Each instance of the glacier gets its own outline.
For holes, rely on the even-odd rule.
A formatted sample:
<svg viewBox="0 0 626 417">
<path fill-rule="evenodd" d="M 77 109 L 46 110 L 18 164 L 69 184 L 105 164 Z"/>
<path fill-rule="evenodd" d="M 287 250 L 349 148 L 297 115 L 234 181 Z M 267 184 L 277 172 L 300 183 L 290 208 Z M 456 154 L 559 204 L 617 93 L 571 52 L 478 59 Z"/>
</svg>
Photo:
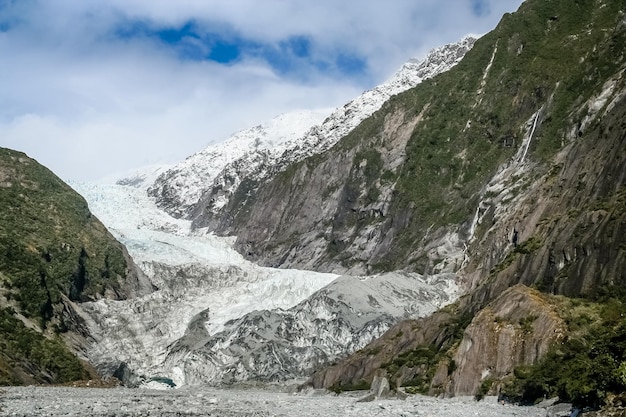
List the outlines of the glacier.
<svg viewBox="0 0 626 417">
<path fill-rule="evenodd" d="M 235 319 L 251 311 L 291 307 L 334 280 L 338 276 L 307 271 L 283 270 L 259 267 L 247 261 L 232 248 L 232 240 L 198 232 L 190 235 L 190 222 L 173 218 L 156 207 L 143 188 L 114 184 L 84 184 L 72 183 L 73 187 L 86 198 L 92 211 L 127 248 L 129 253 L 151 281 L 155 291 L 145 296 L 123 301 L 103 300 L 81 304 L 82 309 L 91 317 L 91 331 L 96 341 L 89 352 L 88 359 L 109 374 L 122 361 L 137 373 L 148 375 L 161 375 L 159 367 L 171 344 L 184 335 L 188 323 L 201 312 L 206 314 L 205 326 L 209 333 L 217 332 L 229 320 Z"/>
<path fill-rule="evenodd" d="M 201 384 L 219 385 L 246 382 L 279 383 L 301 381 L 317 367 L 363 347 L 382 334 L 399 319 L 423 316 L 454 300 L 458 292 L 453 276 L 444 274 L 427 277 L 399 272 L 367 277 L 342 276 L 308 271 L 260 267 L 246 260 L 232 248 L 233 239 L 214 235 L 204 230 L 190 230 L 190 221 L 172 217 L 157 207 L 153 198 L 147 195 L 144 183 L 128 179 L 116 184 L 70 184 L 89 201 L 90 209 L 127 248 L 130 254 L 149 279 L 155 291 L 143 296 L 121 301 L 104 299 L 80 304 L 93 339 L 85 357 L 104 374 L 112 375 L 122 364 L 133 372 L 133 382 L 151 384 L 150 378 L 170 378 L 177 386 Z"/>
<path fill-rule="evenodd" d="M 171 380 L 176 386 L 203 384 L 217 385 L 246 383 L 279 384 L 302 381 L 316 369 L 364 347 L 401 319 L 422 317 L 455 300 L 459 293 L 454 274 L 443 272 L 426 276 L 400 271 L 371 276 L 350 276 L 299 270 L 262 267 L 247 260 L 233 248 L 236 237 L 215 236 L 209 228 L 193 223 L 190 215 L 197 204 L 213 191 L 212 209 L 221 210 L 245 175 L 263 179 L 292 163 L 328 149 L 392 96 L 454 66 L 473 45 L 475 38 L 467 37 L 458 43 L 435 49 L 423 60 L 410 60 L 388 81 L 336 110 L 296 111 L 237 133 L 222 144 L 212 145 L 174 166 L 147 167 L 113 182 L 69 184 L 88 200 L 89 208 L 126 247 L 130 255 L 149 280 L 152 290 L 148 294 L 123 301 L 105 300 L 83 303 L 78 306 L 90 333 L 91 340 L 83 355 L 105 375 L 123 374 L 127 384 L 155 387 L 154 378 Z"/>
</svg>

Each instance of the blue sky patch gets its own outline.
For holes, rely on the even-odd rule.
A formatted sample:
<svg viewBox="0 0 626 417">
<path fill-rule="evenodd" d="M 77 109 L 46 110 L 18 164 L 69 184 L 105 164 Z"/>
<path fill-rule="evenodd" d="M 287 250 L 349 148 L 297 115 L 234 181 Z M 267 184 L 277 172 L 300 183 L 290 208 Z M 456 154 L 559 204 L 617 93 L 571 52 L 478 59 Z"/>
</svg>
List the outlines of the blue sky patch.
<svg viewBox="0 0 626 417">
<path fill-rule="evenodd" d="M 127 22 L 116 29 L 115 36 L 127 40 L 138 38 L 152 39 L 171 49 L 182 60 L 211 61 L 221 64 L 231 64 L 245 57 L 251 57 L 266 62 L 276 73 L 296 79 L 305 80 L 315 73 L 325 73 L 335 76 L 363 77 L 367 69 L 367 62 L 365 58 L 352 53 L 338 52 L 322 58 L 313 56 L 313 43 L 310 37 L 303 35 L 292 36 L 276 43 L 264 43 L 240 37 L 232 33 L 231 28 L 219 27 L 219 31 L 208 31 L 195 22 L 191 21 L 179 27 L 157 28 L 146 22 Z"/>
<path fill-rule="evenodd" d="M 472 12 L 478 17 L 487 16 L 490 12 L 490 8 L 488 0 L 471 0 L 471 4 Z"/>
<path fill-rule="evenodd" d="M 363 75 L 366 71 L 367 67 L 367 63 L 366 59 L 357 55 L 348 53 L 342 53 L 337 56 L 336 60 L 336 64 L 338 69 L 340 73 L 344 74 L 359 75 Z"/>
</svg>

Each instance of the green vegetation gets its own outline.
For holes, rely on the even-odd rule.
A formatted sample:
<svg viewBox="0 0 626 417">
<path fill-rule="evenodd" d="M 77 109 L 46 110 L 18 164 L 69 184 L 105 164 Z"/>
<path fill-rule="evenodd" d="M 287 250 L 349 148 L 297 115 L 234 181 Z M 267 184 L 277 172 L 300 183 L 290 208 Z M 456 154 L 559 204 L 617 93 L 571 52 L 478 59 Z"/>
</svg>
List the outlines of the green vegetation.
<svg viewBox="0 0 626 417">
<path fill-rule="evenodd" d="M 537 318 L 537 316 L 532 314 L 528 316 L 521 319 L 520 318 L 519 324 L 523 332 L 528 334 L 532 333 L 533 329 L 533 326 L 532 328 L 534 322 Z"/>
<path fill-rule="evenodd" d="M 22 153 L 0 148 L 0 305 L 10 307 L 0 310 L 0 385 L 24 382 L 65 382 L 85 377 L 85 371 L 80 363 L 67 349 L 58 337 L 49 340 L 41 333 L 27 327 L 17 318 L 18 314 L 49 336 L 67 331 L 67 324 L 60 313 L 64 296 L 75 302 L 100 298 L 106 294 L 116 297 L 124 297 L 123 285 L 127 265 L 122 247 L 89 211 L 86 201 L 48 170 Z"/>
<path fill-rule="evenodd" d="M 542 244 L 541 240 L 537 237 L 534 236 L 529 239 L 521 243 L 515 247 L 514 252 L 521 254 L 530 254 L 541 248 Z"/>
<path fill-rule="evenodd" d="M 550 395 L 581 405 L 600 405 L 609 395 L 626 391 L 626 297 L 623 290 L 624 222 L 623 153 L 624 110 L 622 101 L 600 123 L 583 123 L 590 110 L 586 106 L 625 65 L 626 25 L 624 21 L 626 5 L 622 0 L 527 0 L 518 13 L 506 16 L 494 31 L 484 36 L 454 69 L 391 99 L 384 107 L 338 143 L 336 151 L 360 155 L 353 160 L 353 173 L 364 163 L 363 149 L 381 149 L 383 120 L 396 115 L 421 115 L 406 148 L 406 162 L 390 177 L 396 185 L 388 217 L 379 221 L 387 243 L 394 237 L 384 258 L 372 260 L 376 271 L 403 268 L 425 271 L 431 261 L 422 249 L 448 229 L 469 222 L 476 209 L 480 193 L 499 165 L 511 158 L 528 132 L 522 127 L 537 121 L 526 159 L 532 163 L 532 173 L 509 180 L 507 192 L 520 193 L 533 186 L 532 193 L 517 213 L 536 208 L 544 217 L 536 227 L 531 219 L 533 236 L 521 242 L 486 276 L 481 277 L 477 288 L 463 304 L 466 312 L 479 310 L 499 295 L 507 286 L 522 283 L 551 292 L 589 298 L 582 300 L 554 297 L 556 309 L 567 326 L 563 339 L 537 364 L 518 368 L 504 389 L 505 395 L 530 403 Z M 410 392 L 433 392 L 432 378 L 437 369 L 447 363 L 450 378 L 457 365 L 450 360 L 468 322 L 455 308 L 438 312 L 452 317 L 441 333 L 413 349 L 405 349 L 382 365 L 393 385 L 412 375 Z M 476 228 L 477 252 L 478 263 L 507 243 L 484 237 L 497 219 L 486 213 L 483 222 L 489 226 Z M 532 333 L 539 325 L 536 315 L 530 314 L 511 324 L 523 333 Z M 483 380 L 476 397 L 482 397 L 503 381 Z M 344 224 L 358 229 L 366 219 Z M 340 258 L 343 245 L 332 254 Z M 363 181 L 355 188 L 363 195 Z M 615 90 L 623 89 L 623 76 Z M 392 340 L 386 353 L 395 348 Z"/>
<path fill-rule="evenodd" d="M 56 339 L 52 340 L 47 339 L 39 333 L 24 326 L 24 324 L 13 316 L 14 312 L 8 309 L 0 309 L 0 385 L 13 385 L 25 382 L 19 372 L 13 370 L 21 364 L 28 363 L 31 382 L 46 383 L 61 383 L 88 378 L 88 373 L 80 362 L 65 346 L 62 341 Z"/>
<path fill-rule="evenodd" d="M 480 386 L 477 392 L 474 396 L 474 397 L 476 401 L 480 401 L 484 399 L 484 398 L 489 392 L 494 382 L 494 378 L 487 378 L 482 381 Z"/>
<path fill-rule="evenodd" d="M 529 239 L 517 245 L 513 251 L 508 253 L 506 257 L 500 263 L 493 267 L 490 273 L 491 276 L 495 275 L 509 267 L 517 259 L 520 254 L 528 255 L 533 253 L 542 247 L 541 239 L 534 236 Z"/>
<path fill-rule="evenodd" d="M 607 1 L 600 7 L 596 1 L 525 1 L 517 14 L 505 16 L 496 29 L 477 41 L 474 47 L 455 68 L 391 99 L 381 110 L 365 121 L 338 144 L 338 149 L 345 151 L 355 148 L 370 149 L 381 141 L 381 124 L 387 115 L 398 112 L 422 114 L 424 119 L 416 125 L 406 149 L 406 162 L 394 176 L 398 181 L 391 211 L 407 218 L 408 222 L 394 240 L 390 258 L 382 267 L 398 268 L 416 260 L 408 257 L 426 232 L 450 225 L 457 225 L 471 218 L 476 204 L 475 197 L 499 165 L 511 157 L 519 145 L 525 132 L 517 129 L 541 109 L 540 118 L 528 156 L 538 162 L 548 162 L 563 145 L 567 133 L 585 114 L 576 114 L 585 101 L 599 93 L 606 79 L 617 72 L 623 63 L 626 31 L 617 29 L 623 5 L 620 1 Z M 547 163 L 546 172 L 553 168 Z M 355 158 L 355 167 L 361 158 Z M 486 71 L 493 56 L 491 67 Z"/>
<path fill-rule="evenodd" d="M 442 353 L 433 346 L 427 345 L 420 345 L 414 349 L 403 353 L 398 356 L 389 363 L 382 366 L 387 371 L 388 375 L 395 375 L 402 367 L 416 370 L 416 375 L 410 380 L 403 383 L 403 386 L 408 387 L 407 392 L 412 393 L 416 393 L 427 394 L 429 389 L 430 382 L 436 370 L 436 366 L 442 357 Z"/>
<path fill-rule="evenodd" d="M 371 384 L 364 380 L 360 380 L 356 383 L 352 384 L 351 383 L 347 384 L 342 384 L 336 383 L 328 389 L 336 394 L 339 394 L 346 391 L 350 391 L 369 390 L 371 385 Z"/>
<path fill-rule="evenodd" d="M 22 313 L 38 322 L 44 328 L 53 316 L 53 307 L 64 295 L 76 301 L 100 297 L 109 289 L 116 293 L 121 293 L 121 277 L 125 276 L 126 263 L 121 246 L 112 237 L 100 222 L 91 215 L 85 201 L 76 193 L 48 170 L 20 153 L 0 148 L 0 237 L 0 271 L 2 275 L 2 286 L 8 290 L 6 296 L 10 300 L 14 300 Z"/>
<path fill-rule="evenodd" d="M 403 382 L 402 386 L 406 387 L 406 392 L 416 394 L 428 394 L 430 389 L 430 383 L 441 362 L 447 363 L 448 375 L 452 374 L 457 366 L 451 355 L 462 339 L 465 328 L 469 325 L 473 317 L 472 315 L 458 310 L 458 304 L 454 303 L 445 307 L 440 313 L 447 316 L 441 327 L 443 331 L 437 344 L 422 344 L 400 354 L 381 366 L 386 372 L 392 388 L 399 376 L 407 371 L 415 373 L 411 379 Z"/>
<path fill-rule="evenodd" d="M 626 367 L 626 297 L 620 294 L 624 291 L 616 291 L 618 298 L 609 298 L 593 302 L 560 297 L 559 313 L 565 320 L 568 326 L 568 334 L 563 343 L 555 345 L 548 354 L 536 364 L 517 368 L 514 373 L 514 378 L 505 387 L 502 393 L 512 399 L 530 404 L 534 403 L 546 397 L 559 396 L 560 400 L 572 402 L 579 406 L 595 406 L 602 405 L 608 396 L 626 391 L 626 380 L 624 371 Z"/>
</svg>

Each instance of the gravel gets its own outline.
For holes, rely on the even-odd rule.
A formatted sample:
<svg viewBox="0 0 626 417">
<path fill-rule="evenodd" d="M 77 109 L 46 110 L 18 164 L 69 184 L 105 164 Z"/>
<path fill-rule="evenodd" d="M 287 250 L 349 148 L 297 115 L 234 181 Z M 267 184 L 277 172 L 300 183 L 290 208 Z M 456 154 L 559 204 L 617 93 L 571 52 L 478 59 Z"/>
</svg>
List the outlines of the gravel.
<svg viewBox="0 0 626 417">
<path fill-rule="evenodd" d="M 367 393 L 353 393 L 336 396 L 327 392 L 313 391 L 296 394 L 256 390 L 219 389 L 206 387 L 185 387 L 173 390 L 159 390 L 116 388 L 103 389 L 56 387 L 3 387 L 0 391 L 0 416 L 104 416 L 108 417 L 147 416 L 222 416 L 226 417 L 287 416 L 309 417 L 316 416 L 353 416 L 357 417 L 384 416 L 454 417 L 463 416 L 500 417 L 514 416 L 521 417 L 545 417 L 546 409 L 531 407 L 520 407 L 499 404 L 492 398 L 479 402 L 469 398 L 438 399 L 422 396 L 409 396 L 406 400 L 390 399 L 379 399 L 369 402 L 356 402 Z"/>
</svg>

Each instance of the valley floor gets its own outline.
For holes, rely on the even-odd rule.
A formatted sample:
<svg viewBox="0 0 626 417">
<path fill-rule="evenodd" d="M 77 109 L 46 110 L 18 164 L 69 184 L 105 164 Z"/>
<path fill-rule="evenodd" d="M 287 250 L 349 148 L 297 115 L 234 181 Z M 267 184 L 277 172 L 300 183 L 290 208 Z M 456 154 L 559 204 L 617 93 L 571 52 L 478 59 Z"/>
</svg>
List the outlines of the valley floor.
<svg viewBox="0 0 626 417">
<path fill-rule="evenodd" d="M 404 400 L 375 400 L 371 402 L 356 402 L 364 393 L 355 393 L 336 395 L 314 391 L 299 394 L 254 390 L 219 389 L 197 386 L 173 390 L 160 391 L 156 390 L 119 388 L 105 389 L 53 387 L 3 387 L 0 391 L 0 416 L 111 416 L 226 416 L 230 417 L 257 416 L 353 416 L 357 417 L 388 416 L 454 417 L 461 416 L 502 417 L 512 416 L 525 417 L 542 417 L 546 415 L 546 409 L 531 407 L 520 407 L 498 404 L 493 400 L 478 402 L 468 398 L 438 399 L 421 396 L 411 396 Z"/>
</svg>

